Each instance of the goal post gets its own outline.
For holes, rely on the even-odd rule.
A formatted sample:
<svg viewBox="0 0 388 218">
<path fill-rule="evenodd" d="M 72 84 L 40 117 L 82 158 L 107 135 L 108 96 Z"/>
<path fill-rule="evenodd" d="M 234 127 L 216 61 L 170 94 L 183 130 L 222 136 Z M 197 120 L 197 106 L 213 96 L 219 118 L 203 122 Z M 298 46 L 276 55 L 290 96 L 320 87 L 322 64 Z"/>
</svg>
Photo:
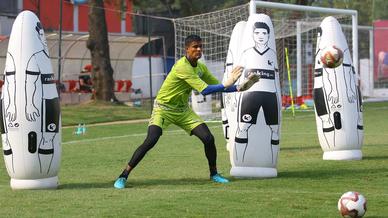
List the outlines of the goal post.
<svg viewBox="0 0 388 218">
<path fill-rule="evenodd" d="M 309 6 L 305 6 L 252 0 L 246 4 L 212 12 L 188 17 L 178 18 L 173 20 L 175 29 L 175 58 L 177 59 L 181 57 L 185 54 L 184 39 L 187 35 L 194 34 L 200 35 L 203 40 L 203 56 L 210 71 L 220 80 L 222 80 L 230 37 L 234 26 L 240 21 L 246 21 L 251 13 L 265 13 L 270 17 L 274 25 L 278 60 L 280 81 L 282 92 L 282 103 L 285 108 L 291 102 L 289 90 L 289 83 L 295 85 L 291 91 L 296 94 L 293 101 L 299 104 L 303 103 L 306 98 L 312 106 L 313 71 L 314 67 L 314 59 L 317 33 L 321 22 L 326 16 L 334 16 L 340 23 L 352 54 L 353 63 L 358 74 L 358 52 L 357 11 Z M 288 82 L 284 51 L 286 47 L 288 49 L 291 74 L 291 82 Z M 213 112 L 219 113 L 220 109 L 220 95 L 216 94 L 212 96 L 213 101 Z"/>
</svg>

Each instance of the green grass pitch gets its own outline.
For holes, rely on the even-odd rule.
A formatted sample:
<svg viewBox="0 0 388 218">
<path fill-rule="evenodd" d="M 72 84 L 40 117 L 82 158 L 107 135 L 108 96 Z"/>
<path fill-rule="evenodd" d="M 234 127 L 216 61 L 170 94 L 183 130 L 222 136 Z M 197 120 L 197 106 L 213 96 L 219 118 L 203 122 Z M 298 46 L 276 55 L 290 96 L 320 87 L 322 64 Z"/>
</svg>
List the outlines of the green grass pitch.
<svg viewBox="0 0 388 218">
<path fill-rule="evenodd" d="M 278 178 L 253 180 L 245 179 L 234 179 L 229 176 L 230 164 L 224 141 L 220 121 L 208 124 L 215 137 L 218 151 L 218 166 L 221 173 L 232 180 L 231 184 L 221 185 L 210 182 L 208 172 L 207 162 L 204 155 L 203 146 L 197 138 L 188 136 L 183 130 L 173 127 L 166 130 L 156 146 L 146 156 L 129 177 L 126 190 L 116 190 L 112 187 L 114 181 L 138 145 L 144 140 L 147 123 L 88 126 L 86 136 L 77 136 L 73 134 L 74 128 L 63 128 L 62 137 L 62 161 L 59 175 L 60 185 L 58 190 L 10 190 L 9 179 L 4 164 L 0 164 L 0 217 L 226 217 L 340 217 L 337 207 L 338 198 L 345 192 L 354 190 L 363 194 L 367 199 L 368 210 L 365 217 L 388 217 L 388 103 L 370 103 L 364 105 L 364 121 L 365 137 L 363 149 L 364 158 L 360 161 L 323 161 L 316 131 L 314 112 L 297 112 L 295 119 L 289 111 L 283 112 L 278 171 Z"/>
</svg>

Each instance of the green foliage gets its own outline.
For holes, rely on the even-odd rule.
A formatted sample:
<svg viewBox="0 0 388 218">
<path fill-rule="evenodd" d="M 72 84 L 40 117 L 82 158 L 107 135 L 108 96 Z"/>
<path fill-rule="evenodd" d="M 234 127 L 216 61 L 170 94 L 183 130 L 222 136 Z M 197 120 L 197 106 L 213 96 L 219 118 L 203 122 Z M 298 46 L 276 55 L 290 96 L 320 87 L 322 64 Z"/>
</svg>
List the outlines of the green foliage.
<svg viewBox="0 0 388 218">
<path fill-rule="evenodd" d="M 372 20 L 387 20 L 388 18 L 388 12 L 387 14 L 388 6 L 388 1 L 384 0 L 374 0 L 373 2 L 372 0 L 372 5 L 373 15 Z"/>
<path fill-rule="evenodd" d="M 250 0 L 209 0 L 205 1 L 187 0 L 134 0 L 133 2 L 135 10 L 139 10 L 144 12 L 151 13 L 176 10 L 180 12 L 180 17 L 200 14 L 231 7 L 248 3 Z M 273 0 L 272 2 L 295 4 L 344 9 L 350 9 L 357 10 L 358 12 L 359 25 L 372 25 L 373 20 L 384 19 L 388 19 L 388 13 L 385 12 L 388 8 L 388 1 L 384 0 L 331 0 L 327 1 L 319 0 Z"/>
<path fill-rule="evenodd" d="M 174 10 L 179 11 L 179 16 L 182 17 L 205 13 L 230 7 L 247 3 L 247 0 L 209 0 L 205 1 L 191 0 L 134 0 L 133 2 L 135 10 L 139 10 L 143 12 L 150 13 L 156 13 L 165 11 L 169 11 L 171 16 L 172 16 L 171 12 Z"/>
<path fill-rule="evenodd" d="M 172 10 L 177 9 L 179 6 L 180 5 L 176 3 L 176 0 L 133 0 L 134 10 L 135 11 L 139 11 L 143 13 L 154 13 Z"/>
<path fill-rule="evenodd" d="M 295 119 L 291 116 L 291 112 L 284 112 L 282 122 L 281 147 L 278 169 L 279 174 L 277 178 L 252 180 L 231 178 L 232 182 L 226 185 L 221 185 L 210 182 L 208 175 L 207 163 L 203 153 L 203 146 L 197 138 L 188 136 L 184 131 L 173 127 L 166 130 L 155 148 L 151 150 L 130 176 L 126 190 L 116 190 L 112 187 L 114 181 L 136 148 L 144 139 L 146 132 L 146 123 L 134 124 L 120 124 L 88 127 L 86 136 L 73 135 L 74 128 L 63 128 L 62 163 L 59 175 L 60 185 L 58 190 L 46 190 L 34 191 L 28 190 L 12 191 L 9 187 L 9 179 L 4 164 L 0 165 L 0 198 L 1 206 L 0 217 L 180 217 L 280 217 L 284 218 L 305 217 L 340 217 L 337 208 L 337 200 L 344 192 L 352 190 L 360 192 L 366 196 L 368 203 L 367 217 L 384 217 L 388 214 L 387 179 L 388 154 L 386 120 L 388 103 L 365 104 L 364 111 L 365 139 L 363 150 L 364 158 L 360 161 L 323 161 L 317 137 L 314 112 L 298 112 Z M 229 157 L 222 134 L 221 123 L 208 123 L 215 137 L 218 148 L 218 165 L 221 172 L 228 177 L 230 168 Z"/>
</svg>

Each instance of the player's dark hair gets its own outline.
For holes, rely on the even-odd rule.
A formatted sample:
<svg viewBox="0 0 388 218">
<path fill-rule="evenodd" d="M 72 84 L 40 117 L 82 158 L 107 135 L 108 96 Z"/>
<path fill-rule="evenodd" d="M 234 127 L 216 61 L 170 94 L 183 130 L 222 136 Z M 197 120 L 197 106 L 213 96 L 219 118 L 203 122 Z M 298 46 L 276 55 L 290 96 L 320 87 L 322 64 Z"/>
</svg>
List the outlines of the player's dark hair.
<svg viewBox="0 0 388 218">
<path fill-rule="evenodd" d="M 185 38 L 185 45 L 186 49 L 192 42 L 198 42 L 202 41 L 201 37 L 197 35 L 193 34 L 188 36 Z"/>
<path fill-rule="evenodd" d="M 267 31 L 269 35 L 270 31 L 269 27 L 266 23 L 262 22 L 256 22 L 254 25 L 254 29 L 261 28 L 263 28 L 267 30 Z"/>
</svg>

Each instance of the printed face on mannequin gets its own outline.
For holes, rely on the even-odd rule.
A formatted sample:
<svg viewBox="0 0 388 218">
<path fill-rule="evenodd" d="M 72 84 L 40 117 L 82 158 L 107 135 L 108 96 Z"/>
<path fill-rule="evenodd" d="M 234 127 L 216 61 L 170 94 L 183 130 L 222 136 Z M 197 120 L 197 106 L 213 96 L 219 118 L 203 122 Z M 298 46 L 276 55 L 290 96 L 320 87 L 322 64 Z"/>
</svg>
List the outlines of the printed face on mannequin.
<svg viewBox="0 0 388 218">
<path fill-rule="evenodd" d="M 186 47 L 186 57 L 191 61 L 196 61 L 201 58 L 202 54 L 202 41 L 194 41 L 190 43 L 189 46 Z"/>
<path fill-rule="evenodd" d="M 260 45 L 267 45 L 269 39 L 269 35 L 267 29 L 263 28 L 256 28 L 255 30 L 254 28 L 253 34 L 253 38 L 255 42 L 256 43 Z"/>
</svg>

